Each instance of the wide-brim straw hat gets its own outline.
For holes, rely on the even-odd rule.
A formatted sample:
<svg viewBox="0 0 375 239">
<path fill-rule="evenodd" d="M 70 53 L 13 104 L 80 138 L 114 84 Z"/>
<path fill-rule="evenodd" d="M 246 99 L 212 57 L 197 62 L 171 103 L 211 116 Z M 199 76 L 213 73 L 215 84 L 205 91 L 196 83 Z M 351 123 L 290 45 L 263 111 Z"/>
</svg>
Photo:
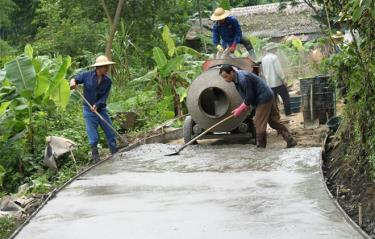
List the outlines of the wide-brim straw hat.
<svg viewBox="0 0 375 239">
<path fill-rule="evenodd" d="M 91 65 L 91 67 L 95 67 L 102 66 L 111 65 L 115 64 L 115 62 L 109 61 L 109 60 L 106 56 L 102 55 L 100 57 L 99 55 L 96 59 L 95 64 Z"/>
<path fill-rule="evenodd" d="M 269 51 L 273 49 L 275 49 L 280 47 L 280 44 L 275 43 L 273 42 L 269 42 L 271 43 L 267 43 L 262 49 L 265 51 Z"/>
<path fill-rule="evenodd" d="M 222 8 L 216 8 L 214 12 L 211 16 L 210 19 L 213 21 L 218 21 L 222 20 L 226 18 L 230 15 L 230 11 L 229 10 L 225 10 Z"/>
</svg>

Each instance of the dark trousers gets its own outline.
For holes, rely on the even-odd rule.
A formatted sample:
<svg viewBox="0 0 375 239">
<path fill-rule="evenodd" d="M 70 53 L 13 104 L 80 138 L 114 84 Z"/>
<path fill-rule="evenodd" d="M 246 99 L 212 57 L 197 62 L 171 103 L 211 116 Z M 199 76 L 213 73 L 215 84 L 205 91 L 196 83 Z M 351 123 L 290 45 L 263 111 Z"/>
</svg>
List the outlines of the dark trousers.
<svg viewBox="0 0 375 239">
<path fill-rule="evenodd" d="M 242 36 L 240 43 L 241 44 L 245 47 L 248 52 L 249 52 L 254 49 L 253 48 L 253 47 L 251 43 L 248 39 L 246 39 L 243 37 Z"/>
<path fill-rule="evenodd" d="M 286 86 L 284 84 L 282 85 L 277 87 L 273 87 L 272 89 L 274 93 L 275 99 L 277 99 L 277 95 L 280 95 L 283 101 L 284 107 L 284 111 L 287 116 L 291 114 L 290 98 L 289 93 Z"/>
<path fill-rule="evenodd" d="M 250 56 L 254 58 L 255 59 L 256 59 L 255 52 L 253 47 L 251 43 L 248 39 L 246 39 L 243 37 L 242 36 L 240 43 L 241 44 L 243 45 L 248 52 Z"/>
<path fill-rule="evenodd" d="M 116 153 L 117 151 L 116 139 L 115 134 L 111 128 L 106 124 L 93 112 L 92 112 L 88 109 L 84 108 L 83 114 L 86 124 L 86 129 L 89 141 L 89 143 L 92 147 L 96 147 L 99 141 L 98 125 L 99 126 L 100 125 L 104 132 L 106 137 L 108 146 L 112 154 Z M 107 109 L 102 109 L 99 113 L 106 121 L 112 125 L 112 122 L 106 110 Z"/>
<path fill-rule="evenodd" d="M 255 122 L 254 120 L 256 130 L 257 146 L 260 147 L 266 147 L 267 141 L 267 132 L 266 134 L 267 124 L 268 124 L 280 134 L 281 134 L 285 141 L 286 141 L 292 137 L 288 129 L 285 125 L 280 122 L 280 115 L 274 98 L 273 98 L 267 102 L 257 106 L 255 114 Z"/>
</svg>

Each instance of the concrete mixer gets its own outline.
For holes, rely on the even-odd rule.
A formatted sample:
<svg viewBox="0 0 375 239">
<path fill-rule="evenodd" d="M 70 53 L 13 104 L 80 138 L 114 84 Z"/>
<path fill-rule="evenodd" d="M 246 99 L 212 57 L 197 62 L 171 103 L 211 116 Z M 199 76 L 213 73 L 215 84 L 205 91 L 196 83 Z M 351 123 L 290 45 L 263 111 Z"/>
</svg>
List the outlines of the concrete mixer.
<svg viewBox="0 0 375 239">
<path fill-rule="evenodd" d="M 185 144 L 203 131 L 231 114 L 231 112 L 243 102 L 233 83 L 228 83 L 221 78 L 219 74 L 219 69 L 221 65 L 228 64 L 236 67 L 240 69 L 251 71 L 257 73 L 258 66 L 249 58 L 245 57 L 241 58 L 215 59 L 205 61 L 203 65 L 204 72 L 193 81 L 189 88 L 187 98 L 187 107 L 190 115 L 185 118 L 183 130 Z M 252 111 L 235 118 L 233 118 L 220 125 L 207 134 L 204 138 L 242 138 L 255 139 L 255 128 L 252 119 Z"/>
</svg>

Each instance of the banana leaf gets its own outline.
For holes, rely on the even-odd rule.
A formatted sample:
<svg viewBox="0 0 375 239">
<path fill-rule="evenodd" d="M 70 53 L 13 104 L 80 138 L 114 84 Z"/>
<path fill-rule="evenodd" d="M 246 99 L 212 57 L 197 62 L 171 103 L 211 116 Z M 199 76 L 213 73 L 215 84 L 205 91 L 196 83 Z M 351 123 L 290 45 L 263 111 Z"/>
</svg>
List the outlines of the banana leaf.
<svg viewBox="0 0 375 239">
<path fill-rule="evenodd" d="M 69 101 L 70 94 L 69 83 L 64 79 L 69 68 L 71 64 L 71 59 L 68 55 L 68 57 L 64 58 L 62 63 L 59 69 L 54 76 L 49 86 L 44 98 L 45 100 L 50 99 L 51 99 L 60 107 L 64 109 L 68 103 Z"/>
<path fill-rule="evenodd" d="M 175 44 L 173 39 L 171 35 L 169 27 L 166 24 L 163 29 L 162 37 L 167 46 L 168 51 L 168 55 L 171 57 L 173 56 L 176 50 Z"/>
<path fill-rule="evenodd" d="M 155 61 L 159 69 L 163 67 L 167 64 L 167 59 L 163 51 L 158 47 L 154 47 L 153 50 L 153 58 Z"/>
<path fill-rule="evenodd" d="M 65 109 L 68 103 L 69 103 L 70 93 L 70 88 L 69 84 L 67 80 L 62 80 L 62 81 L 58 87 L 54 90 L 52 95 L 51 98 L 55 103 L 58 106 L 62 109 Z"/>
<path fill-rule="evenodd" d="M 6 72 L 7 71 L 1 70 L 0 71 L 0 86 L 1 86 L 3 81 L 5 80 Z"/>
<path fill-rule="evenodd" d="M 177 71 L 180 67 L 184 61 L 184 55 L 180 55 L 174 58 L 169 61 L 168 62 L 161 70 L 160 68 L 160 73 L 162 77 L 166 77 L 170 75 L 173 71 Z"/>
<path fill-rule="evenodd" d="M 30 99 L 34 90 L 36 83 L 36 73 L 31 60 L 29 57 L 17 57 L 16 59 L 10 62 L 5 65 L 6 74 L 6 78 L 10 81 L 10 83 L 16 87 L 18 93 Z"/>
</svg>

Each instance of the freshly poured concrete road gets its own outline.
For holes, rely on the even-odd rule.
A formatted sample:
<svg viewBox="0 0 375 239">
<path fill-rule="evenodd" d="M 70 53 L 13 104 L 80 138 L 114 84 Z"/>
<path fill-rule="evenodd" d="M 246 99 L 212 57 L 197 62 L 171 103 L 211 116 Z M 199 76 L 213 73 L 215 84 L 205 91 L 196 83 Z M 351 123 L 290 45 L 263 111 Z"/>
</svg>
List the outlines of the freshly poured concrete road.
<svg viewBox="0 0 375 239">
<path fill-rule="evenodd" d="M 146 145 L 118 156 L 112 161 L 107 162 L 94 169 L 59 193 L 39 213 L 20 233 L 17 238 L 43 239 L 60 238 L 82 238 L 171 239 L 193 239 L 198 238 L 211 239 L 250 239 L 333 238 L 362 238 L 359 233 L 348 224 L 329 198 L 322 184 L 322 178 L 319 172 L 320 148 L 277 150 L 259 150 L 247 145 L 207 145 L 190 147 L 178 157 L 164 157 L 165 153 L 173 152 L 175 146 L 158 144 L 160 145 Z"/>
</svg>

